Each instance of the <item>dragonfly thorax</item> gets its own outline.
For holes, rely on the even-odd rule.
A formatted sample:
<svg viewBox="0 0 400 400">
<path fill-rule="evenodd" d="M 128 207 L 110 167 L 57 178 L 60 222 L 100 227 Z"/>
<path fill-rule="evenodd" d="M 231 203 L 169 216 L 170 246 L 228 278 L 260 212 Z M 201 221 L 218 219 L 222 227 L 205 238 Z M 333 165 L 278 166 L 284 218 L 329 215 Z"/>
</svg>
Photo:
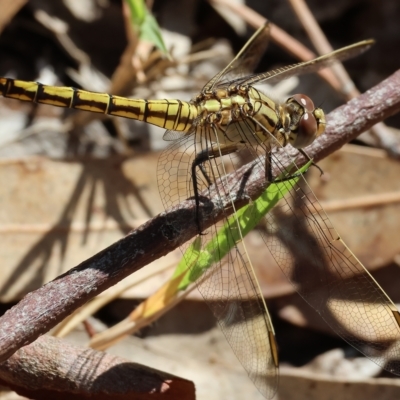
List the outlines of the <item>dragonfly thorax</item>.
<svg viewBox="0 0 400 400">
<path fill-rule="evenodd" d="M 198 113 L 202 118 L 203 123 L 217 123 L 221 125 L 227 125 L 231 122 L 241 118 L 242 114 L 241 109 L 248 103 L 248 99 L 242 95 L 236 94 L 231 95 L 225 90 L 220 89 L 215 91 L 215 93 L 209 94 L 196 102 Z"/>
<path fill-rule="evenodd" d="M 244 141 L 243 134 L 243 129 L 247 130 L 255 128 L 252 126 L 239 128 L 240 124 L 246 119 L 246 115 L 249 111 L 251 107 L 249 97 L 240 93 L 232 93 L 231 91 L 223 89 L 218 89 L 209 93 L 204 93 L 194 100 L 199 118 L 197 128 L 203 131 L 207 130 L 208 137 L 211 141 L 223 144 L 234 143 L 239 143 Z"/>
<path fill-rule="evenodd" d="M 308 96 L 301 94 L 292 95 L 284 104 L 277 103 L 252 86 L 243 87 L 239 86 L 235 90 L 234 86 L 227 89 L 217 89 L 213 92 L 205 93 L 193 100 L 199 116 L 198 127 L 201 131 L 206 129 L 210 140 L 222 144 L 228 144 L 232 143 L 256 145 L 261 144 L 271 147 L 278 145 L 285 146 L 289 143 L 296 148 L 302 148 L 307 146 L 325 131 L 325 116 L 323 110 L 315 107 L 312 101 Z"/>
<path fill-rule="evenodd" d="M 261 143 L 270 142 L 273 137 L 279 134 L 279 128 L 282 126 L 279 118 L 279 108 L 276 103 L 253 87 L 249 86 L 225 89 L 217 89 L 211 93 L 204 93 L 194 100 L 199 118 L 198 127 L 200 130 L 207 129 L 210 139 L 221 144 L 231 144 L 229 143 L 257 145 Z"/>
</svg>

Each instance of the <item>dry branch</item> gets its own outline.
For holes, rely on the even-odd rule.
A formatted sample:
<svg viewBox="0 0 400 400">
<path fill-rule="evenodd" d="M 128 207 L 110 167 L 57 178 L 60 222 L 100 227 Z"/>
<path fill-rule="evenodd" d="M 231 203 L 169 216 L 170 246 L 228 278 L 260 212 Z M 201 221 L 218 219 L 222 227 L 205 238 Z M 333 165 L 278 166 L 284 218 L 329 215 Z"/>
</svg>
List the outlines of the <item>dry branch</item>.
<svg viewBox="0 0 400 400">
<path fill-rule="evenodd" d="M 21 347 L 30 343 L 53 327 L 76 309 L 98 294 L 149 263 L 165 255 L 197 234 L 195 219 L 195 206 L 193 200 L 187 200 L 152 219 L 122 239 L 41 288 L 27 295 L 0 319 L 0 361 L 5 360 Z M 306 149 L 308 154 L 317 161 L 332 153 L 374 124 L 400 111 L 400 70 L 361 96 L 351 101 L 329 114 L 327 131 L 313 145 Z M 249 198 L 256 199 L 265 188 L 264 172 L 261 167 L 247 165 L 229 176 L 230 184 L 234 185 L 245 180 L 245 187 L 235 199 L 235 207 L 238 208 L 248 203 Z M 223 217 L 225 209 L 231 207 L 231 198 L 224 199 L 225 204 L 216 201 L 217 197 L 212 192 L 210 198 L 201 204 L 200 209 L 204 229 Z M 289 166 L 291 159 L 283 154 L 282 164 Z M 304 157 L 298 156 L 298 165 L 305 163 Z"/>
<path fill-rule="evenodd" d="M 151 399 L 164 400 L 181 399 L 186 400 L 195 399 L 195 391 L 193 382 L 134 363 L 122 358 L 86 348 L 75 346 L 61 340 L 48 336 L 43 336 L 34 343 L 19 350 L 5 362 L 0 365 L 0 384 L 8 387 L 18 393 L 31 399 L 83 399 L 94 398 L 98 400 L 146 400 Z"/>
<path fill-rule="evenodd" d="M 0 0 L 0 11 L 1 9 L 0 18 L 0 34 L 4 29 L 10 22 L 13 18 L 27 2 L 27 0 Z"/>
<path fill-rule="evenodd" d="M 318 56 L 301 43 L 275 24 L 270 22 L 271 32 L 271 40 L 298 60 L 303 61 L 312 60 Z M 239 15 L 245 22 L 254 28 L 257 29 L 265 23 L 267 19 L 246 5 L 238 2 L 233 2 L 229 0 L 208 0 L 213 4 L 219 5 L 227 8 Z M 330 68 L 326 68 L 317 72 L 331 87 L 339 93 L 343 94 L 341 89 L 342 85 Z"/>
</svg>

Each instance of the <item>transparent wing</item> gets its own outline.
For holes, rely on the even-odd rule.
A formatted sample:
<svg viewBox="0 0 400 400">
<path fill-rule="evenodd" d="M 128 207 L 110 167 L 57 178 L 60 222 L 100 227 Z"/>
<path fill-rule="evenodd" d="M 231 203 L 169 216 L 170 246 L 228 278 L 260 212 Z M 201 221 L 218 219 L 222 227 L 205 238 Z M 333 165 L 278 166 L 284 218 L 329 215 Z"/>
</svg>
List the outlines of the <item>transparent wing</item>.
<svg viewBox="0 0 400 400">
<path fill-rule="evenodd" d="M 270 33 L 270 26 L 268 21 L 258 29 L 244 46 L 230 63 L 207 83 L 202 90 L 204 92 L 209 92 L 213 90 L 217 84 L 222 84 L 231 77 L 251 73 L 258 64 L 268 45 Z"/>
<path fill-rule="evenodd" d="M 293 188 L 288 195 L 265 219 L 265 229 L 262 235 L 264 242 L 289 281 L 293 284 L 300 295 L 314 308 L 336 333 L 358 350 L 383 368 L 400 376 L 400 316 L 395 306 L 386 294 L 361 263 L 347 247 L 336 231 L 303 177 Z M 274 167 L 279 169 L 280 164 L 279 157 L 273 156 Z"/>
<path fill-rule="evenodd" d="M 339 336 L 379 365 L 391 372 L 400 375 L 400 315 L 392 302 L 359 261 L 344 244 L 309 187 L 305 179 L 301 179 L 265 218 L 264 230 L 259 231 L 265 244 L 279 266 L 298 292 L 322 317 Z M 245 249 L 239 242 L 222 262 L 216 263 L 208 272 L 208 278 L 199 285 L 199 290 L 211 308 L 232 348 L 260 392 L 268 399 L 276 392 L 277 378 L 277 364 L 274 357 L 273 329 Z M 161 196 L 167 208 L 192 195 L 192 183 L 190 179 L 190 170 L 194 156 L 212 144 L 206 140 L 199 140 L 207 136 L 207 132 L 203 132 L 197 138 L 193 135 L 175 143 L 161 155 L 158 171 Z M 240 164 L 236 154 L 206 161 L 205 168 L 214 182 L 227 172 L 235 170 Z M 261 144 L 246 149 L 253 155 L 258 168 L 265 168 L 265 158 L 257 155 L 268 150 Z M 271 164 L 275 177 L 284 171 L 279 158 L 285 148 L 271 152 Z M 248 133 L 244 127 L 233 124 L 231 128 L 242 134 L 244 142 Z M 210 236 L 215 236 L 222 223 L 218 222 L 205 233 Z M 207 194 L 207 184 L 199 173 L 198 177 L 203 196 Z M 251 131 L 254 127 L 249 120 L 247 130 Z M 219 194 L 225 196 L 227 188 L 222 188 Z M 219 251 L 217 242 L 214 251 Z"/>
<path fill-rule="evenodd" d="M 339 237 L 303 177 L 265 219 L 265 230 L 260 232 L 264 242 L 279 266 L 302 297 L 318 312 L 337 334 L 378 364 L 392 372 L 400 375 L 400 347 L 400 315 L 388 297 Z M 273 328 L 250 261 L 243 243 L 234 241 L 231 230 L 226 230 L 225 239 L 237 243 L 226 257 L 207 270 L 207 279 L 203 279 L 198 286 L 200 292 L 212 310 L 230 345 L 257 388 L 267 398 L 273 397 L 277 386 L 278 366 Z M 166 208 L 176 205 L 193 195 L 192 164 L 197 155 L 206 151 L 215 155 L 215 136 L 206 128 L 194 123 L 196 130 L 182 136 L 167 132 L 164 138 L 175 141 L 160 156 L 158 167 L 158 180 L 161 197 Z M 371 46 L 374 41 L 364 41 L 307 62 L 297 64 L 273 71 L 227 82 L 227 77 L 233 72 L 237 72 L 243 62 L 248 67 L 258 61 L 258 56 L 252 56 L 253 51 L 265 45 L 269 27 L 266 25 L 255 33 L 249 42 L 226 68 L 218 74 L 204 87 L 203 92 L 213 91 L 214 87 L 238 83 L 250 85 L 264 81 L 274 82 L 295 75 L 311 72 L 337 61 L 346 59 L 361 53 Z M 202 163 L 203 171 L 196 169 L 197 187 L 202 196 L 208 196 L 210 183 L 218 182 L 220 201 L 230 194 L 223 178 L 227 171 L 233 171 L 240 165 L 238 153 L 208 159 Z M 258 138 L 254 134 L 254 122 L 249 119 L 228 125 L 227 130 L 235 130 L 225 137 L 242 138 L 237 140 L 254 157 L 254 165 L 261 169 L 265 167 L 265 153 L 269 151 L 264 142 L 249 146 Z M 282 148 L 271 153 L 271 169 L 277 177 L 284 171 L 278 154 L 287 150 Z M 228 216 L 220 222 L 216 221 L 202 236 L 204 244 L 217 235 Z M 221 253 L 222 242 L 214 241 L 211 252 Z M 277 144 L 277 139 L 271 136 L 269 143 Z M 183 245 L 184 254 L 189 245 Z"/>
<path fill-rule="evenodd" d="M 245 248 L 241 242 L 236 244 L 228 255 L 207 270 L 207 279 L 202 279 L 197 287 L 211 309 L 235 354 L 260 392 L 267 398 L 272 398 L 276 392 L 278 380 L 278 363 L 274 332 L 271 321 Z M 158 167 L 158 180 L 161 197 L 166 208 L 175 205 L 193 195 L 193 189 L 190 177 L 190 170 L 195 155 L 212 145 L 205 130 L 200 136 L 193 135 L 174 142 L 160 157 Z M 213 182 L 223 175 L 226 169 L 231 170 L 235 168 L 236 162 L 234 156 L 230 155 L 207 161 L 202 165 Z M 206 230 L 202 236 L 202 244 L 210 243 L 210 238 L 216 237 L 227 217 Z M 200 172 L 197 176 L 200 190 L 207 194 L 208 184 Z M 212 253 L 221 253 L 222 243 L 213 241 L 212 248 L 207 249 Z M 235 244 L 231 231 L 226 230 L 227 237 L 221 237 L 221 242 L 227 240 Z M 189 245 L 184 245 L 182 249 L 184 254 Z M 220 192 L 221 196 L 227 194 Z"/>
<path fill-rule="evenodd" d="M 343 61 L 349 59 L 358 55 L 369 49 L 374 44 L 374 40 L 365 40 L 342 48 L 325 55 L 323 55 L 312 60 L 290 65 L 277 69 L 248 77 L 236 79 L 232 81 L 232 84 L 250 85 L 254 85 L 259 83 L 266 82 L 269 84 L 273 84 L 288 78 L 314 72 L 331 65 L 339 61 Z"/>
</svg>

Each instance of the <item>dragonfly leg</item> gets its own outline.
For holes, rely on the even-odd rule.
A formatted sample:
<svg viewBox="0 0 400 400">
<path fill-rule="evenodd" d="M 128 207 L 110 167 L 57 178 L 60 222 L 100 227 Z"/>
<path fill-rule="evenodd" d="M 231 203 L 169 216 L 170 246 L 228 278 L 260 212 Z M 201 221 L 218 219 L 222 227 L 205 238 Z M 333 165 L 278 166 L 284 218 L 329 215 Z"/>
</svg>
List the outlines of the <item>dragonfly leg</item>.
<svg viewBox="0 0 400 400">
<path fill-rule="evenodd" d="M 321 177 L 324 173 L 321 167 L 320 167 L 315 163 L 314 162 L 310 156 L 302 149 L 298 149 L 300 153 L 310 161 L 311 161 L 311 166 L 313 166 L 317 168 L 320 171 Z"/>
<path fill-rule="evenodd" d="M 292 173 L 288 172 L 286 172 L 287 174 L 288 175 L 278 179 L 276 178 L 274 179 L 272 175 L 272 154 L 269 150 L 266 155 L 265 168 L 265 173 L 266 181 L 269 183 L 278 183 L 288 181 L 303 175 L 303 173 L 299 172 Z M 312 159 L 301 149 L 299 149 L 299 150 L 307 159 L 313 163 L 311 164 L 315 166 L 323 173 L 322 169 L 316 164 L 312 162 Z"/>
<path fill-rule="evenodd" d="M 192 164 L 191 170 L 193 186 L 193 191 L 195 200 L 196 210 L 196 222 L 198 229 L 200 235 L 202 231 L 200 221 L 199 209 L 200 205 L 200 199 L 198 183 L 198 178 L 196 174 L 196 168 L 199 168 L 209 187 L 214 183 L 207 172 L 205 166 L 204 168 L 204 163 L 213 159 L 218 158 L 235 152 L 239 149 L 235 143 L 231 145 L 216 145 L 207 149 L 203 150 L 197 154 Z"/>
</svg>

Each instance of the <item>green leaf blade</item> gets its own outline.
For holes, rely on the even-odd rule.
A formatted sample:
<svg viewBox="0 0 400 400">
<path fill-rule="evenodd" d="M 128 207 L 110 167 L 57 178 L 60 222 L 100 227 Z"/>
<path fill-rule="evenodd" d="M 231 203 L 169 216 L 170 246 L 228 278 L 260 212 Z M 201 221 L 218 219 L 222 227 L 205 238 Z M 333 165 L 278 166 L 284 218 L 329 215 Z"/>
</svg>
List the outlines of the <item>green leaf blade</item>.
<svg viewBox="0 0 400 400">
<path fill-rule="evenodd" d="M 175 276 L 182 273 L 185 267 L 187 271 L 179 286 L 179 290 L 184 290 L 201 276 L 215 263 L 220 261 L 234 247 L 237 242 L 241 241 L 280 200 L 293 188 L 300 178 L 300 175 L 288 180 L 271 184 L 254 202 L 243 207 L 228 218 L 226 222 L 212 239 L 202 249 L 200 236 L 196 238 L 195 242 L 190 245 L 183 256 L 173 276 Z M 311 161 L 298 171 L 302 173 L 308 169 L 311 164 Z"/>
</svg>

